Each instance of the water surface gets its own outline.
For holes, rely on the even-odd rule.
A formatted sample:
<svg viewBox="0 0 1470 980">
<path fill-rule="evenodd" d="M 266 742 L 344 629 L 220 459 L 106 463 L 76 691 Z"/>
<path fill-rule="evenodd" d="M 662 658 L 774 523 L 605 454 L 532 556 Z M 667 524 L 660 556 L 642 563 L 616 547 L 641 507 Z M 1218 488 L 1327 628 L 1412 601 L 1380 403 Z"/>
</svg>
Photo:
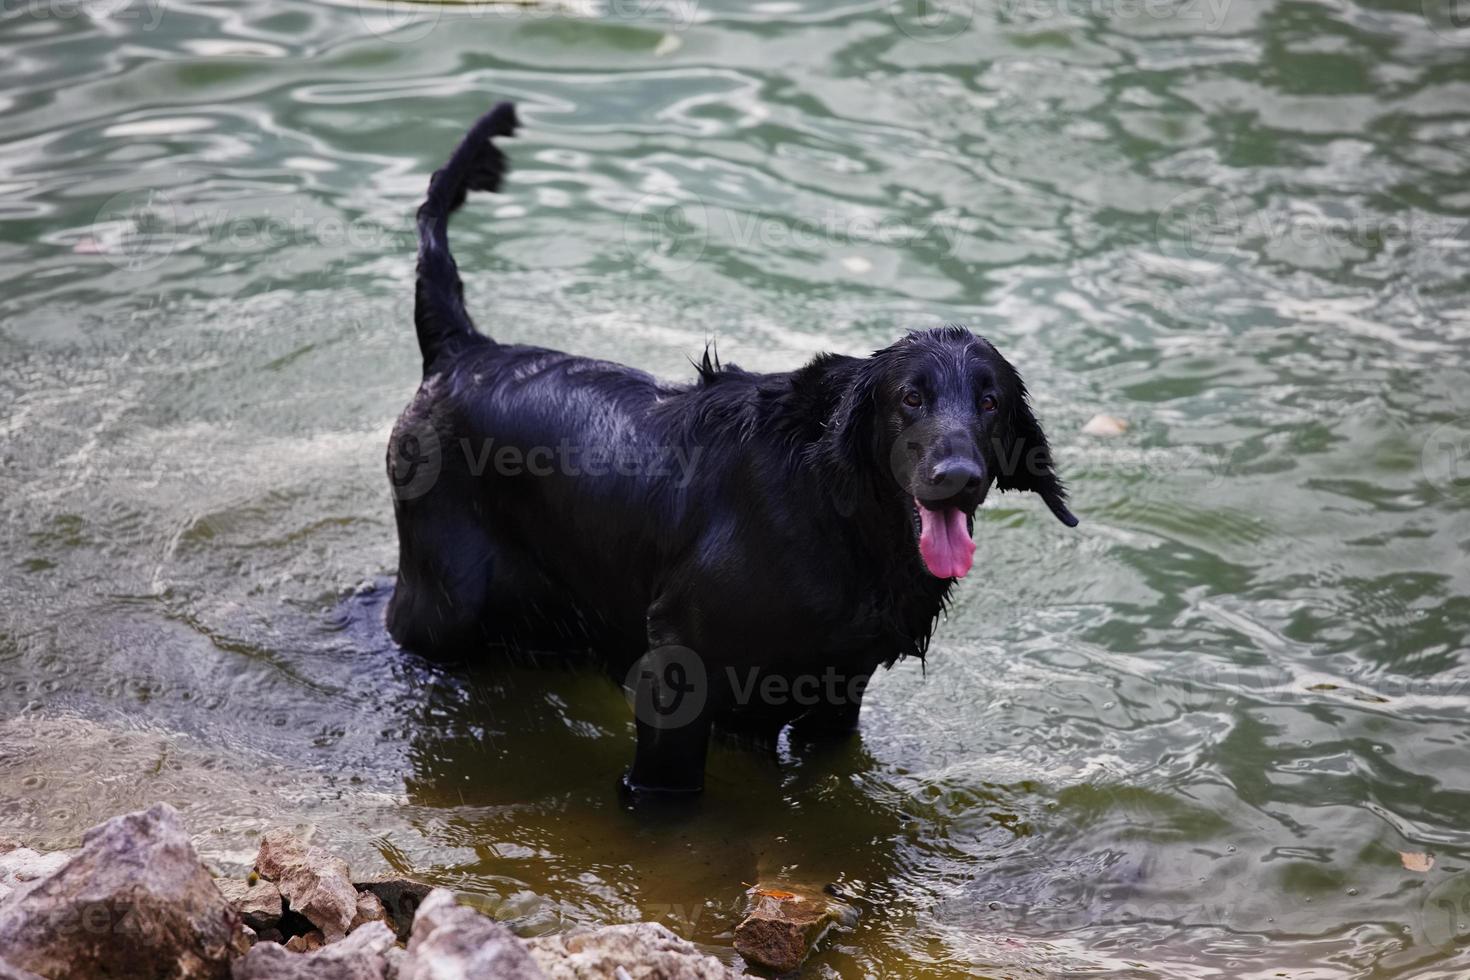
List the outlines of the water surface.
<svg viewBox="0 0 1470 980">
<path fill-rule="evenodd" d="M 248 865 L 260 830 L 279 822 L 308 828 L 366 872 L 394 867 L 461 890 L 529 935 L 586 923 L 656 919 L 727 957 L 744 881 L 840 882 L 864 917 L 806 966 L 805 976 L 1429 977 L 1470 969 L 1470 282 L 1470 28 L 1452 4 L 1373 0 L 1035 0 L 922 7 L 813 0 L 467 8 L 271 0 L 47 0 L 0 12 L 0 595 L 0 832 L 65 846 L 98 819 L 163 798 L 182 808 L 205 856 L 222 872 Z M 819 749 L 714 746 L 707 793 L 692 816 L 628 813 L 611 790 L 631 751 L 631 718 L 618 688 L 590 671 L 509 666 L 436 672 L 392 650 L 377 622 L 396 549 L 382 458 L 388 428 L 418 382 L 411 321 L 412 215 L 428 176 L 473 116 L 509 96 L 526 120 L 506 195 L 478 199 L 454 229 L 471 309 L 498 338 L 559 346 L 682 378 L 708 338 L 747 369 L 788 369 L 821 350 L 865 353 L 910 328 L 963 320 L 992 339 L 1028 378 L 1084 524 L 1069 533 L 1034 500 L 995 497 L 979 519 L 979 557 L 928 657 L 877 678 L 857 741 Z M 1099 411 L 1131 423 L 1112 439 L 1081 432 Z M 1433 855 L 1428 873 L 1405 868 L 1400 853 Z"/>
</svg>

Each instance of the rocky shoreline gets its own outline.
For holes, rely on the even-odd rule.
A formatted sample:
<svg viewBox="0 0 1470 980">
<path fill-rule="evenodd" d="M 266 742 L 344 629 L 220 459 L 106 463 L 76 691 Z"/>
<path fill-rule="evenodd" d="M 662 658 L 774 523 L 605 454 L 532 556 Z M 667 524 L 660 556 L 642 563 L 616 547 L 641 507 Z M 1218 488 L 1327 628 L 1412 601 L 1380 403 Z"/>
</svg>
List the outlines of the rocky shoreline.
<svg viewBox="0 0 1470 980">
<path fill-rule="evenodd" d="M 176 810 L 161 802 L 146 810 L 112 818 L 88 831 L 78 851 L 38 852 L 0 837 L 0 980 L 91 980 L 103 976 L 145 980 L 476 980 L 743 980 L 751 975 L 729 966 L 654 922 L 616 925 L 521 940 L 507 926 L 457 901 L 454 893 L 397 876 L 356 881 L 344 860 L 279 828 L 263 835 L 253 871 L 244 879 L 213 878 L 200 860 Z M 736 947 L 747 959 L 782 974 L 796 969 L 825 931 L 851 912 L 820 895 L 752 887 L 749 914 L 736 932 Z"/>
</svg>

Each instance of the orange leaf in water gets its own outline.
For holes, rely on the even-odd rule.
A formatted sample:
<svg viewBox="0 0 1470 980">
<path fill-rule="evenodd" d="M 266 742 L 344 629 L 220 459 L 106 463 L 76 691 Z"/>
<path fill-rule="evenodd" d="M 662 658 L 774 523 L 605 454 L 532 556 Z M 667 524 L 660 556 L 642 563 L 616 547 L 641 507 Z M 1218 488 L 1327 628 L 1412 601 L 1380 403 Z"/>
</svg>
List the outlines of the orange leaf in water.
<svg viewBox="0 0 1470 980">
<path fill-rule="evenodd" d="M 1410 852 L 1400 852 L 1401 861 L 1404 868 L 1415 872 L 1426 873 L 1433 867 L 1434 859 L 1432 855 L 1426 853 Z"/>
<path fill-rule="evenodd" d="M 793 900 L 797 897 L 794 893 L 773 889 L 757 889 L 756 894 L 763 897 L 772 898 L 781 901 Z"/>
</svg>

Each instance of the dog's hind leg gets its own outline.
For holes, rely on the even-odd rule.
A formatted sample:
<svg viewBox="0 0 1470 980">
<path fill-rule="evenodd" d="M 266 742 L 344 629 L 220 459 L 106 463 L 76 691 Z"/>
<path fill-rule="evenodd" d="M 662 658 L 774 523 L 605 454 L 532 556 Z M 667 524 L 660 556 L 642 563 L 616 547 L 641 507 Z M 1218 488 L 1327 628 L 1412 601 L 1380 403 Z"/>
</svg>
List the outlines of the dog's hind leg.
<svg viewBox="0 0 1470 980">
<path fill-rule="evenodd" d="M 400 564 L 395 591 L 385 616 L 389 631 L 400 646 L 434 660 L 464 660 L 493 647 L 547 651 L 584 650 L 588 644 L 585 626 L 565 595 L 513 541 L 474 520 L 419 512 L 413 520 L 400 522 Z"/>
<path fill-rule="evenodd" d="M 399 566 L 395 591 L 385 616 L 390 634 L 401 646 L 425 657 L 444 660 L 462 659 L 499 640 L 507 630 L 500 617 L 488 615 L 493 589 L 509 575 L 507 550 L 482 523 L 447 509 L 442 500 L 434 510 L 415 503 L 399 509 Z"/>
</svg>

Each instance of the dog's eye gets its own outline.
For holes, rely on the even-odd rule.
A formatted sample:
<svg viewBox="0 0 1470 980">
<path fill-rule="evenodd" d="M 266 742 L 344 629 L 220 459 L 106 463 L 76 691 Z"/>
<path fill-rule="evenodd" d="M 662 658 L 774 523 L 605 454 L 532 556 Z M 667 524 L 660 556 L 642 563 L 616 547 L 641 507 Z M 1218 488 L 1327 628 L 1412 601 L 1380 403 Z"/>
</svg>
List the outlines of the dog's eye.
<svg viewBox="0 0 1470 980">
<path fill-rule="evenodd" d="M 989 394 L 982 396 L 979 402 L 979 406 L 982 411 L 988 412 L 992 412 L 996 410 L 998 404 L 995 397 Z"/>
<path fill-rule="evenodd" d="M 904 405 L 913 408 L 921 407 L 923 400 L 918 392 L 910 390 L 904 394 L 902 400 Z"/>
</svg>

